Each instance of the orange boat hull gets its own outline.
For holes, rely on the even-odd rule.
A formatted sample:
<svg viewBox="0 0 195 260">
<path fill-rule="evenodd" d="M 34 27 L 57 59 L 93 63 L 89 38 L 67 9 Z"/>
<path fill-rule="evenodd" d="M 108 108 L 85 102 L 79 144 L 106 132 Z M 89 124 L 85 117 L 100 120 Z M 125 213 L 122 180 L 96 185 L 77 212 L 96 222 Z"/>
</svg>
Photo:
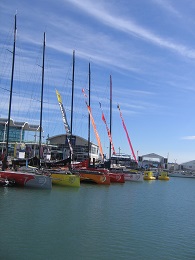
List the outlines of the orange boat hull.
<svg viewBox="0 0 195 260">
<path fill-rule="evenodd" d="M 117 173 L 111 172 L 107 169 L 103 168 L 87 168 L 88 170 L 96 172 L 100 172 L 100 173 L 109 175 L 110 179 L 110 182 L 113 183 L 125 183 L 125 181 L 124 174 L 122 173 Z"/>
<path fill-rule="evenodd" d="M 110 176 L 107 174 L 90 173 L 81 173 L 80 171 L 80 181 L 83 182 L 90 182 L 98 184 L 109 185 L 110 185 Z"/>
</svg>

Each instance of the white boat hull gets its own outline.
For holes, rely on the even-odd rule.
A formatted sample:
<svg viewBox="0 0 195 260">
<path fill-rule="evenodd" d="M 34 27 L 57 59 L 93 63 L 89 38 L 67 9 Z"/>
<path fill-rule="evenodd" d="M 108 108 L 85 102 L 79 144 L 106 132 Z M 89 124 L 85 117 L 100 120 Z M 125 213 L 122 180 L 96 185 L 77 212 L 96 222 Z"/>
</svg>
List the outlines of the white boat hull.
<svg viewBox="0 0 195 260">
<path fill-rule="evenodd" d="M 177 172 L 173 173 L 169 173 L 169 177 L 173 177 L 188 178 L 195 178 L 195 174 L 184 172 Z"/>
<path fill-rule="evenodd" d="M 125 173 L 124 175 L 125 181 L 143 181 L 143 174 L 141 173 Z"/>
<path fill-rule="evenodd" d="M 13 182 L 13 186 L 18 186 L 36 188 L 51 189 L 52 187 L 52 181 L 50 176 L 48 176 L 40 174 L 36 174 L 29 172 L 23 172 L 17 171 L 7 170 L 5 171 L 0 171 L 0 176 L 1 180 L 3 180 Z"/>
</svg>

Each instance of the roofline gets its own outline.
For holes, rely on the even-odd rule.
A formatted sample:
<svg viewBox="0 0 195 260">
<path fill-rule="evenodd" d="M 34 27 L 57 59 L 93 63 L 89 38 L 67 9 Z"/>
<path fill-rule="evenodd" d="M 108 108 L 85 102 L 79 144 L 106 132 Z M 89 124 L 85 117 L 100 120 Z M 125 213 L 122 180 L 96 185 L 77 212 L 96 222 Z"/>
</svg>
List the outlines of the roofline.
<svg viewBox="0 0 195 260">
<path fill-rule="evenodd" d="M 58 134 L 60 135 L 51 136 L 53 137 L 48 137 L 47 140 L 50 140 L 57 137 L 64 137 L 62 136 L 67 137 L 67 134 Z M 83 140 L 84 141 L 88 142 L 87 139 L 84 138 L 80 136 L 76 135 L 71 135 L 74 136 L 75 136 Z M 95 144 L 91 142 L 90 142 L 90 144 L 98 147 L 99 146 Z"/>
<path fill-rule="evenodd" d="M 10 126 L 13 127 L 22 128 L 23 130 L 32 131 L 38 131 L 40 130 L 40 126 L 38 125 L 29 124 L 28 122 L 19 122 L 15 121 L 12 119 L 10 119 Z M 8 119 L 6 118 L 0 118 L 0 125 L 5 125 L 6 127 L 8 123 Z M 42 130 L 43 132 L 43 129 Z"/>
</svg>

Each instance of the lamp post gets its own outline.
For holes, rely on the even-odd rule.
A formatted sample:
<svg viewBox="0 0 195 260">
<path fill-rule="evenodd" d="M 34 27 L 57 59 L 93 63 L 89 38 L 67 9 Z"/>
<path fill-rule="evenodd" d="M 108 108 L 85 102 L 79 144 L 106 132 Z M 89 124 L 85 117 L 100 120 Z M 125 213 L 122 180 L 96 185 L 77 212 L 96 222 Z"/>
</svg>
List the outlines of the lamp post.
<svg viewBox="0 0 195 260">
<path fill-rule="evenodd" d="M 174 159 L 175 163 L 174 164 L 174 172 L 176 169 L 176 165 L 177 159 Z"/>
</svg>

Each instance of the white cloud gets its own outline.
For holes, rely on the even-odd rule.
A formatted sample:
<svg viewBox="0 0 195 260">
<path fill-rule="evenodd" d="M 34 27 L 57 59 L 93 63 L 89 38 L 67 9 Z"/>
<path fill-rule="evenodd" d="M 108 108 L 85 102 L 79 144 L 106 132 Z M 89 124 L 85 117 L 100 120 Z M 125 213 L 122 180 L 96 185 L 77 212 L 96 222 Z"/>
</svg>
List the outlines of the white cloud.
<svg viewBox="0 0 195 260">
<path fill-rule="evenodd" d="M 89 14 L 100 21 L 100 22 L 105 24 L 115 29 L 126 33 L 127 34 L 133 35 L 142 39 L 150 42 L 160 47 L 164 47 L 165 48 L 176 52 L 185 57 L 191 58 L 195 58 L 195 50 L 187 47 L 181 44 L 172 42 L 168 39 L 165 39 L 142 27 L 138 25 L 134 22 L 128 18 L 129 19 L 125 19 L 115 15 L 115 16 L 112 15 L 106 10 L 101 6 L 93 3 L 90 1 L 85 1 L 85 2 L 78 0 L 69 0 L 70 2 Z"/>
<path fill-rule="evenodd" d="M 162 0 L 152 0 L 154 4 L 156 4 L 160 6 L 172 14 L 178 17 L 181 17 L 182 15 L 176 8 L 176 7 L 171 4 L 170 1 Z"/>
<path fill-rule="evenodd" d="M 195 140 L 195 136 L 186 136 L 182 137 L 182 139 L 187 140 Z"/>
</svg>

